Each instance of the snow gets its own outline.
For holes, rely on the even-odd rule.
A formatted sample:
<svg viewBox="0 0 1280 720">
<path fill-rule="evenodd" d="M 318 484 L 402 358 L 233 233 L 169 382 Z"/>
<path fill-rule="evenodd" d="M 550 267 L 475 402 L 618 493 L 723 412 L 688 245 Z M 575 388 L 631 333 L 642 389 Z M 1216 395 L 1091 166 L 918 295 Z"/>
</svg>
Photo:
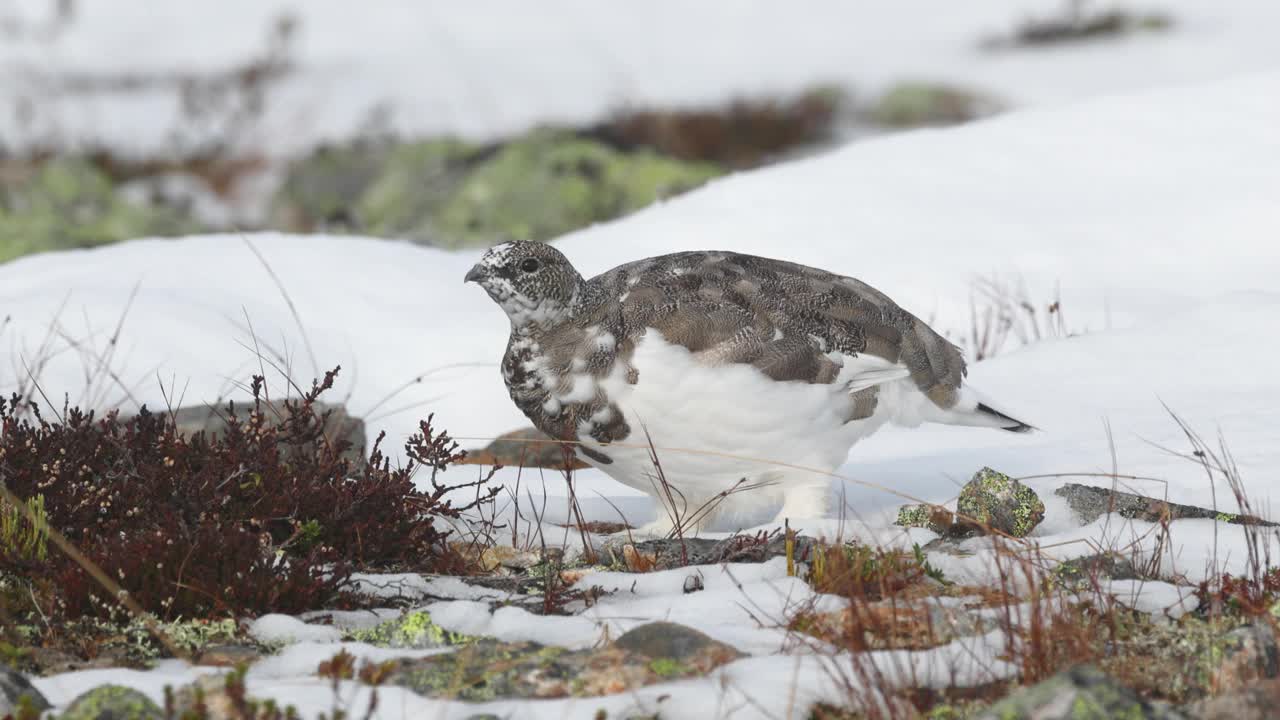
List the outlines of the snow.
<svg viewBox="0 0 1280 720">
<path fill-rule="evenodd" d="M 259 617 L 250 624 L 247 631 L 250 637 L 263 644 L 278 644 L 294 643 L 306 641 L 311 642 L 331 643 L 340 641 L 342 636 L 341 631 L 332 627 L 309 624 L 290 616 L 279 614 L 268 614 Z"/>
<path fill-rule="evenodd" d="M 90 0 L 76 4 L 77 20 L 50 41 L 36 35 L 7 38 L 0 52 L 4 106 L 29 99 L 32 116 L 24 122 L 19 112 L 0 116 L 0 130 L 10 147 L 79 141 L 140 150 L 165 149 L 178 127 L 193 145 L 223 124 L 184 121 L 179 93 L 171 89 L 75 94 L 50 87 L 60 74 L 103 76 L 227 70 L 263 54 L 274 19 L 291 13 L 298 21 L 291 59 L 296 68 L 267 98 L 264 117 L 238 141 L 269 153 L 284 152 L 382 125 L 403 133 L 451 133 L 486 138 L 546 122 L 589 122 L 625 105 L 685 105 L 721 102 L 738 95 L 785 92 L 816 83 L 836 83 L 868 97 L 896 80 L 943 80 L 989 91 L 1014 106 L 1045 105 L 1178 83 L 1208 81 L 1274 66 L 1279 59 L 1270 29 L 1280 23 L 1280 6 L 1261 0 L 1164 0 L 1155 6 L 1175 20 L 1170 31 L 1042 49 L 992 52 L 979 48 L 983 38 L 1005 34 L 1027 17 L 1057 16 L 1062 0 L 993 0 L 977 4 L 910 0 L 872 5 L 825 0 L 800 10 L 785 4 L 708 2 L 692 7 L 680 0 L 611 4 L 556 0 L 530 5 L 504 0 L 429 4 L 374 0 L 355 6 L 340 0 L 313 0 L 303 6 L 283 0 L 193 0 L 169 7 Z M 49 14 L 45 0 L 22 0 L 6 7 L 9 15 L 35 22 Z M 1138 13 L 1154 8 L 1123 4 Z"/>
<path fill-rule="evenodd" d="M 974 278 L 995 276 L 1022 284 L 1036 304 L 1060 297 L 1069 337 L 1052 337 L 971 365 L 970 380 L 986 394 L 1043 429 L 1028 436 L 959 427 L 883 432 L 857 446 L 840 472 L 845 515 L 815 529 L 906 547 L 932 539 L 930 531 L 888 528 L 885 518 L 906 496 L 945 502 L 983 464 L 1017 475 L 1054 475 L 1028 480 L 1046 500 L 1048 517 L 1029 539 L 1051 558 L 1062 560 L 1110 547 L 1156 565 L 1159 582 L 1110 584 L 1116 600 L 1161 616 L 1187 611 L 1187 587 L 1217 572 L 1247 569 L 1246 528 L 1207 520 L 1175 520 L 1168 528 L 1109 515 L 1084 526 L 1051 491 L 1068 481 L 1107 485 L 1110 479 L 1069 474 L 1118 472 L 1157 480 L 1126 480 L 1120 488 L 1232 512 L 1229 490 L 1183 456 L 1190 448 L 1170 410 L 1213 443 L 1220 434 L 1238 465 L 1247 492 L 1264 514 L 1276 499 L 1280 386 L 1275 370 L 1280 267 L 1280 139 L 1280 71 L 1204 84 L 1026 111 L 955 129 L 912 133 L 851 145 L 819 157 L 736 176 L 628 218 L 567 236 L 557 244 L 588 275 L 627 260 L 680 249 L 721 248 L 784 257 L 859 276 L 946 331 L 965 332 Z M 228 381 L 258 370 L 253 341 L 283 355 L 299 380 L 338 362 L 345 368 L 334 394 L 398 445 L 427 411 L 469 445 L 523 425 L 500 382 L 497 364 L 508 331 L 500 310 L 460 279 L 479 253 L 454 253 L 354 237 L 250 235 L 287 290 L 316 355 L 314 366 L 288 306 L 240 236 L 135 241 L 103 249 L 30 257 L 0 266 L 0 302 L 16 371 L 0 388 L 8 392 L 55 320 L 62 331 L 105 349 L 120 317 L 125 318 L 114 363 L 136 400 L 161 407 L 165 391 L 198 403 L 238 394 Z M 362 582 L 423 603 L 448 629 L 586 647 L 647 620 L 668 619 L 690 625 L 752 654 L 705 677 L 603 698 L 475 705 L 427 700 L 395 689 L 380 691 L 378 717 L 463 717 L 478 712 L 552 718 L 661 709 L 663 717 L 799 717 L 813 698 L 843 699 L 840 679 L 856 660 L 786 645 L 785 620 L 799 606 L 837 609 L 837 600 L 817 595 L 774 561 L 758 565 L 705 566 L 645 575 L 598 572 L 579 581 L 614 591 L 570 617 L 541 617 L 502 603 L 502 594 L 465 590 L 445 580 L 407 576 L 362 578 Z M 335 641 L 337 630 L 288 618 L 259 619 L 268 636 L 302 639 L 251 672 L 250 691 L 296 703 L 305 715 L 331 711 L 334 699 L 313 667 L 341 647 L 376 658 L 387 652 Z M 870 654 L 896 677 L 934 685 L 1008 677 L 998 632 L 925 651 Z M 105 677 L 154 692 L 197 671 L 167 663 L 153 672 L 87 671 L 37 680 L 58 705 Z M 616 518 L 598 492 L 643 523 L 647 500 L 595 472 L 576 478 L 589 516 Z M 931 553 L 929 561 L 959 583 L 992 582 L 991 539 L 977 538 L 963 544 L 967 557 Z M 547 493 L 546 521 L 563 515 L 563 483 L 556 474 L 509 471 L 497 476 L 525 506 Z M 82 395 L 83 359 L 54 334 L 56 354 L 42 370 L 42 386 L 75 402 Z M 369 690 L 343 683 L 339 700 L 362 709 Z M 705 590 L 683 594 L 684 580 L 701 573 Z M 450 470 L 445 480 L 472 478 L 480 468 Z M 550 541 L 572 535 L 545 524 L 539 530 Z M 423 379 L 390 400 L 383 399 L 416 376 Z"/>
</svg>

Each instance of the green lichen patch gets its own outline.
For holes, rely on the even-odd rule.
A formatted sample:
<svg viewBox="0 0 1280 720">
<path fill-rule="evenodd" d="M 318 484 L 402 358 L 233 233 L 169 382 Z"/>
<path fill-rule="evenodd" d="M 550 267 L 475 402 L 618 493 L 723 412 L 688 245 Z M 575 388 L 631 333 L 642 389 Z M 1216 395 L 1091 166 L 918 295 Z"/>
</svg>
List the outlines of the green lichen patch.
<svg viewBox="0 0 1280 720">
<path fill-rule="evenodd" d="M 448 653 L 402 661 L 386 675 L 385 683 L 401 686 L 428 697 L 444 697 L 475 701 L 510 698 L 584 697 L 618 693 L 672 679 L 700 676 L 743 655 L 739 652 L 696 631 L 669 623 L 653 623 L 624 634 L 617 642 L 602 648 L 571 650 L 530 642 L 502 643 L 482 638 Z"/>
<path fill-rule="evenodd" d="M 1032 489 L 1012 478 L 985 466 L 964 486 L 957 502 L 957 511 L 960 523 L 980 532 L 987 530 L 1000 532 L 1016 537 L 1025 537 L 1044 519 L 1044 504 Z"/>
<path fill-rule="evenodd" d="M 465 644 L 474 640 L 471 636 L 446 630 L 433 622 L 429 613 L 425 611 L 410 611 L 398 618 L 386 621 L 372 628 L 353 631 L 348 634 L 348 639 L 381 647 L 398 648 L 430 648 Z"/>
<path fill-rule="evenodd" d="M 76 698 L 60 716 L 60 720 L 159 720 L 165 716 L 162 710 L 145 695 L 136 690 L 118 685 L 103 685 L 87 691 Z"/>
<path fill-rule="evenodd" d="M 0 178 L 0 263 L 33 252 L 92 247 L 127 239 L 152 236 L 175 236 L 196 232 L 201 228 L 197 222 L 173 208 L 152 207 L 131 203 L 119 194 L 107 175 L 86 159 L 73 157 L 54 158 L 15 180 Z"/>
</svg>

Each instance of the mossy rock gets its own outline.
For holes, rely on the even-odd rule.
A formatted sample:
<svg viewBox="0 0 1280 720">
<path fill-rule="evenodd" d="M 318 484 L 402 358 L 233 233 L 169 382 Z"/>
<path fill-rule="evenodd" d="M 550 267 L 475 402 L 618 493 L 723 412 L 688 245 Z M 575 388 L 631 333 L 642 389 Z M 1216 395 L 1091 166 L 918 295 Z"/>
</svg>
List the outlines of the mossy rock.
<svg viewBox="0 0 1280 720">
<path fill-rule="evenodd" d="M 547 240 L 593 223 L 615 218 L 657 201 L 693 189 L 721 173 L 715 166 L 672 160 L 645 149 L 624 154 L 598 142 L 555 131 L 536 131 L 506 144 L 471 171 L 439 213 L 436 224 L 445 244 L 453 246 L 484 246 L 507 240 Z"/>
<path fill-rule="evenodd" d="M 450 653 L 400 661 L 385 679 L 385 684 L 401 686 L 426 697 L 444 697 L 478 702 L 517 698 L 584 697 L 619 693 L 660 682 L 705 675 L 713 669 L 742 657 L 741 653 L 694 630 L 669 623 L 654 623 L 633 630 L 608 647 L 572 650 L 530 642 L 503 643 L 481 638 Z"/>
<path fill-rule="evenodd" d="M 325 229 L 340 230 L 359 230 L 353 211 L 359 198 L 378 178 L 394 149 L 390 143 L 357 141 L 349 144 L 323 146 L 290 164 L 283 181 L 272 200 L 269 223 L 273 228 L 287 231 L 306 232 Z"/>
<path fill-rule="evenodd" d="M 435 139 L 402 143 L 359 143 L 320 151 L 294 164 L 273 203 L 272 223 L 279 229 L 346 231 L 406 239 L 419 243 L 444 247 L 485 246 L 512 239 L 547 240 L 595 222 L 611 219 L 697 186 L 723 172 L 713 165 L 672 159 L 641 148 L 627 153 L 567 131 L 539 129 L 498 144 L 478 145 L 454 139 Z"/>
<path fill-rule="evenodd" d="M 161 720 L 164 716 L 163 711 L 145 695 L 136 690 L 118 685 L 103 685 L 87 691 L 76 698 L 59 717 L 62 720 Z"/>
<path fill-rule="evenodd" d="M 18 172 L 13 179 L 0 180 L 0 262 L 36 252 L 91 247 L 128 239 L 151 236 L 173 236 L 197 232 L 202 228 L 196 221 L 172 208 L 144 206 L 129 202 L 119 194 L 108 176 L 86 159 L 60 156 L 25 172 Z"/>
<path fill-rule="evenodd" d="M 1072 668 L 1033 686 L 1021 689 L 992 706 L 979 717 L 985 720 L 1015 720 L 1023 718 L 1035 718 L 1041 720 L 1180 720 L 1184 717 L 1176 711 L 1156 707 L 1142 699 L 1132 691 L 1116 682 L 1093 666 L 1083 665 Z"/>
<path fill-rule="evenodd" d="M 979 117 L 992 114 L 1002 109 L 1002 104 L 983 94 L 961 88 L 941 84 L 922 82 L 904 82 L 893 86 L 880 96 L 869 110 L 870 119 L 877 124 L 895 128 L 950 125 L 969 121 Z"/>
<path fill-rule="evenodd" d="M 1043 503 L 1032 489 L 1013 479 L 988 467 L 983 467 L 962 489 L 957 502 L 957 525 L 967 528 L 973 532 L 995 531 L 1017 537 L 1025 537 L 1043 520 L 1045 509 Z"/>
<path fill-rule="evenodd" d="M 397 618 L 383 622 L 374 627 L 349 633 L 349 639 L 381 647 L 422 649 L 464 644 L 474 640 L 470 636 L 446 630 L 434 623 L 429 613 L 425 611 L 410 611 Z"/>
</svg>

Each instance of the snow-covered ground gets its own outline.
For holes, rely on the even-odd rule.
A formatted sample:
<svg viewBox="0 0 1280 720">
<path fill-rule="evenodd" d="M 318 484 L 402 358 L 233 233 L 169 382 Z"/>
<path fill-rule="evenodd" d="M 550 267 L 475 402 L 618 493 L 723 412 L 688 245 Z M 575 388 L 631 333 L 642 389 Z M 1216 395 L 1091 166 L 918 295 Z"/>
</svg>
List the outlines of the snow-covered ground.
<svg viewBox="0 0 1280 720">
<path fill-rule="evenodd" d="M 346 139 L 379 112 L 391 128 L 412 133 L 452 133 L 485 138 L 552 121 L 588 122 L 623 104 L 662 105 L 718 102 L 739 94 L 787 93 L 810 83 L 836 83 L 868 96 L 901 79 L 943 80 L 988 91 L 1016 106 L 1050 104 L 1177 83 L 1211 80 L 1274 66 L 1280 59 L 1272 30 L 1280 21 L 1280 5 L 1266 0 L 1163 0 L 1158 3 L 1089 3 L 1098 10 L 1117 5 L 1140 12 L 1163 11 L 1173 19 L 1173 29 L 1046 49 L 989 53 L 979 48 L 982 38 L 1007 34 L 1025 18 L 1061 15 L 1064 0 L 989 0 L 977 3 L 941 3 L 919 0 L 880 3 L 816 2 L 803 5 L 667 0 L 639 3 L 597 3 L 580 0 L 549 0 L 535 4 L 496 0 L 461 3 L 413 3 L 373 0 L 356 5 L 340 0 L 204 0 L 170 4 L 86 0 L 76 3 L 76 21 L 50 41 L 39 33 L 7 38 L 0 48 L 0 104 L 23 106 L 24 112 L 0 114 L 0 133 L 8 146 L 93 139 L 115 149 L 165 150 L 174 127 L 184 127 L 178 93 L 168 90 L 89 93 L 51 92 L 48 79 L 62 74 L 100 76 L 224 70 L 261 54 L 273 19 L 291 12 L 299 22 L 293 56 L 297 69 L 268 99 L 264 121 L 241 140 L 273 154 L 325 139 Z M 6 2 L 4 13 L 37 24 L 51 12 L 48 0 Z"/>
<path fill-rule="evenodd" d="M 1280 72 L 1268 72 L 1200 85 L 1026 111 L 956 129 L 911 133 L 853 145 L 823 156 L 732 177 L 634 216 L 565 237 L 557 244 L 587 275 L 635 258 L 681 249 L 724 248 L 792 259 L 861 277 L 945 331 L 967 329 L 973 280 L 994 275 L 1018 283 L 1040 305 L 1059 297 L 1070 336 L 1044 340 L 971 366 L 973 384 L 1043 429 L 1029 436 L 953 428 L 884 431 L 854 449 L 842 473 L 849 533 L 897 544 L 927 541 L 928 531 L 894 532 L 878 513 L 902 502 L 897 493 L 944 501 L 978 466 L 989 465 L 1017 475 L 1118 471 L 1165 481 L 1130 484 L 1140 493 L 1233 510 L 1226 487 L 1213 487 L 1194 464 L 1163 449 L 1189 450 L 1166 405 L 1209 438 L 1225 437 L 1253 499 L 1264 508 L 1276 499 L 1280 384 L 1276 371 L 1280 317 L 1280 135 Z M 295 305 L 320 369 L 342 363 L 344 376 L 335 394 L 397 440 L 427 412 L 470 444 L 525 424 L 507 398 L 495 365 L 505 345 L 506 320 L 482 292 L 461 282 L 476 253 L 453 254 L 394 242 L 339 237 L 258 235 L 247 238 L 265 257 Z M 2 336 L 15 355 L 32 355 L 55 318 L 65 333 L 103 348 L 123 315 L 116 365 L 137 400 L 160 406 L 164 387 L 191 402 L 212 401 L 257 367 L 252 340 L 287 352 L 300 380 L 314 372 L 310 353 L 271 277 L 239 236 L 137 241 L 97 250 L 35 256 L 0 266 L 0 307 L 11 319 Z M 519 708 L 520 717 L 589 716 L 596 708 L 651 707 L 665 693 L 663 717 L 714 717 L 728 706 L 771 717 L 798 717 L 806 699 L 837 694 L 819 657 L 780 654 L 781 631 L 755 621 L 813 597 L 776 563 L 731 569 L 737 578 L 722 583 L 711 567 L 704 594 L 684 596 L 676 577 L 646 576 L 591 611 L 569 619 L 492 614 L 480 604 L 433 606 L 433 613 L 465 632 L 489 632 L 501 637 L 559 637 L 578 646 L 640 618 L 671 617 L 754 654 L 713 676 L 597 701 L 550 701 Z M 1164 573 L 1203 579 L 1211 563 L 1238 571 L 1243 565 L 1240 528 L 1206 521 L 1176 521 Z M 1033 538 L 1059 554 L 1088 554 L 1088 540 L 1132 538 L 1149 553 L 1156 543 L 1148 525 L 1103 519 L 1082 528 L 1050 490 L 1070 478 L 1035 480 L 1049 511 Z M 330 709 L 313 666 L 337 647 L 323 643 L 290 650 L 250 677 L 250 691 L 301 703 L 304 711 Z M 997 675 L 996 640 L 979 638 L 926 653 L 893 656 L 925 677 L 955 666 L 956 656 Z M 609 496 L 643 522 L 648 502 L 592 471 L 580 475 L 590 515 L 611 516 L 591 492 Z M 392 692 L 380 704 L 380 717 L 462 716 L 477 710 Z M 84 358 L 65 348 L 44 370 L 42 384 L 54 396 L 80 394 Z M 1185 611 L 1185 590 L 1157 582 L 1146 595 L 1128 583 L 1112 589 L 1143 609 Z M 980 580 L 991 572 L 979 538 L 971 558 L 934 558 L 949 577 Z M 169 664 L 150 675 L 112 677 L 150 690 L 193 671 Z M 86 680 L 79 674 L 37 681 L 56 702 L 66 702 Z M 546 476 L 548 495 L 564 494 L 558 476 Z M 419 375 L 423 380 L 384 402 L 398 388 Z"/>
<path fill-rule="evenodd" d="M 732 177 L 629 218 L 570 235 L 557 243 L 586 275 L 648 255 L 693 248 L 724 248 L 792 259 L 861 277 L 943 330 L 966 331 L 974 279 L 997 276 L 1024 284 L 1028 296 L 1043 306 L 1060 296 L 1066 325 L 1076 337 L 1050 340 L 972 366 L 971 381 L 1045 430 L 1029 437 L 956 428 L 886 431 L 857 447 L 845 472 L 852 478 L 930 499 L 944 498 L 976 468 L 986 463 L 1020 474 L 1098 471 L 1112 467 L 1104 423 L 1110 423 L 1120 470 L 1169 478 L 1172 499 L 1208 504 L 1212 493 L 1195 468 L 1151 444 L 1183 446 L 1162 401 L 1211 436 L 1221 427 L 1261 501 L 1269 497 L 1280 448 L 1272 442 L 1280 391 L 1270 346 L 1278 312 L 1280 159 L 1280 75 L 1271 73 L 1206 86 L 1094 101 L 1058 110 L 1027 111 L 958 129 L 912 133 L 850 146 L 820 157 Z M 288 355 L 297 380 L 341 363 L 344 374 L 333 396 L 370 421 L 369 432 L 386 428 L 394 449 L 428 411 L 467 446 L 526 424 L 507 397 L 496 367 L 504 347 L 507 321 L 482 292 L 460 280 L 477 254 L 449 253 L 395 242 L 343 237 L 255 235 L 138 241 L 98 250 L 35 256 L 0 266 L 0 305 L 11 319 L 2 340 L 30 362 L 53 319 L 69 338 L 90 339 L 101 352 L 121 317 L 125 318 L 113 364 L 136 401 L 162 407 L 167 392 L 193 404 L 237 395 L 231 384 L 258 370 L 253 344 Z M 43 372 L 47 389 L 79 399 L 86 359 L 57 339 L 61 352 Z M 848 510 L 859 515 L 900 502 L 892 494 L 851 483 Z M 295 304 L 317 365 L 272 279 L 246 243 L 258 248 Z M 596 491 L 626 499 L 635 494 L 591 472 L 581 474 L 588 502 Z M 548 492 L 563 494 L 559 477 L 547 477 Z M 24 371 L 6 367 L 6 388 Z M 124 393 L 104 380 L 114 400 Z"/>
</svg>

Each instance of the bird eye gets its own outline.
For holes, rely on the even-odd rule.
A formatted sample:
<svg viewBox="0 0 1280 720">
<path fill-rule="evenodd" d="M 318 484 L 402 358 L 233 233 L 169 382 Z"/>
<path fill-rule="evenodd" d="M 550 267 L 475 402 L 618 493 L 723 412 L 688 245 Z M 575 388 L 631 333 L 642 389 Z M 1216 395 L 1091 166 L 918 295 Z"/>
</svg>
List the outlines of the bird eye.
<svg viewBox="0 0 1280 720">
<path fill-rule="evenodd" d="M 520 266 L 521 270 L 527 273 L 531 273 L 537 271 L 540 265 L 538 259 L 530 258 L 523 261 Z"/>
</svg>

